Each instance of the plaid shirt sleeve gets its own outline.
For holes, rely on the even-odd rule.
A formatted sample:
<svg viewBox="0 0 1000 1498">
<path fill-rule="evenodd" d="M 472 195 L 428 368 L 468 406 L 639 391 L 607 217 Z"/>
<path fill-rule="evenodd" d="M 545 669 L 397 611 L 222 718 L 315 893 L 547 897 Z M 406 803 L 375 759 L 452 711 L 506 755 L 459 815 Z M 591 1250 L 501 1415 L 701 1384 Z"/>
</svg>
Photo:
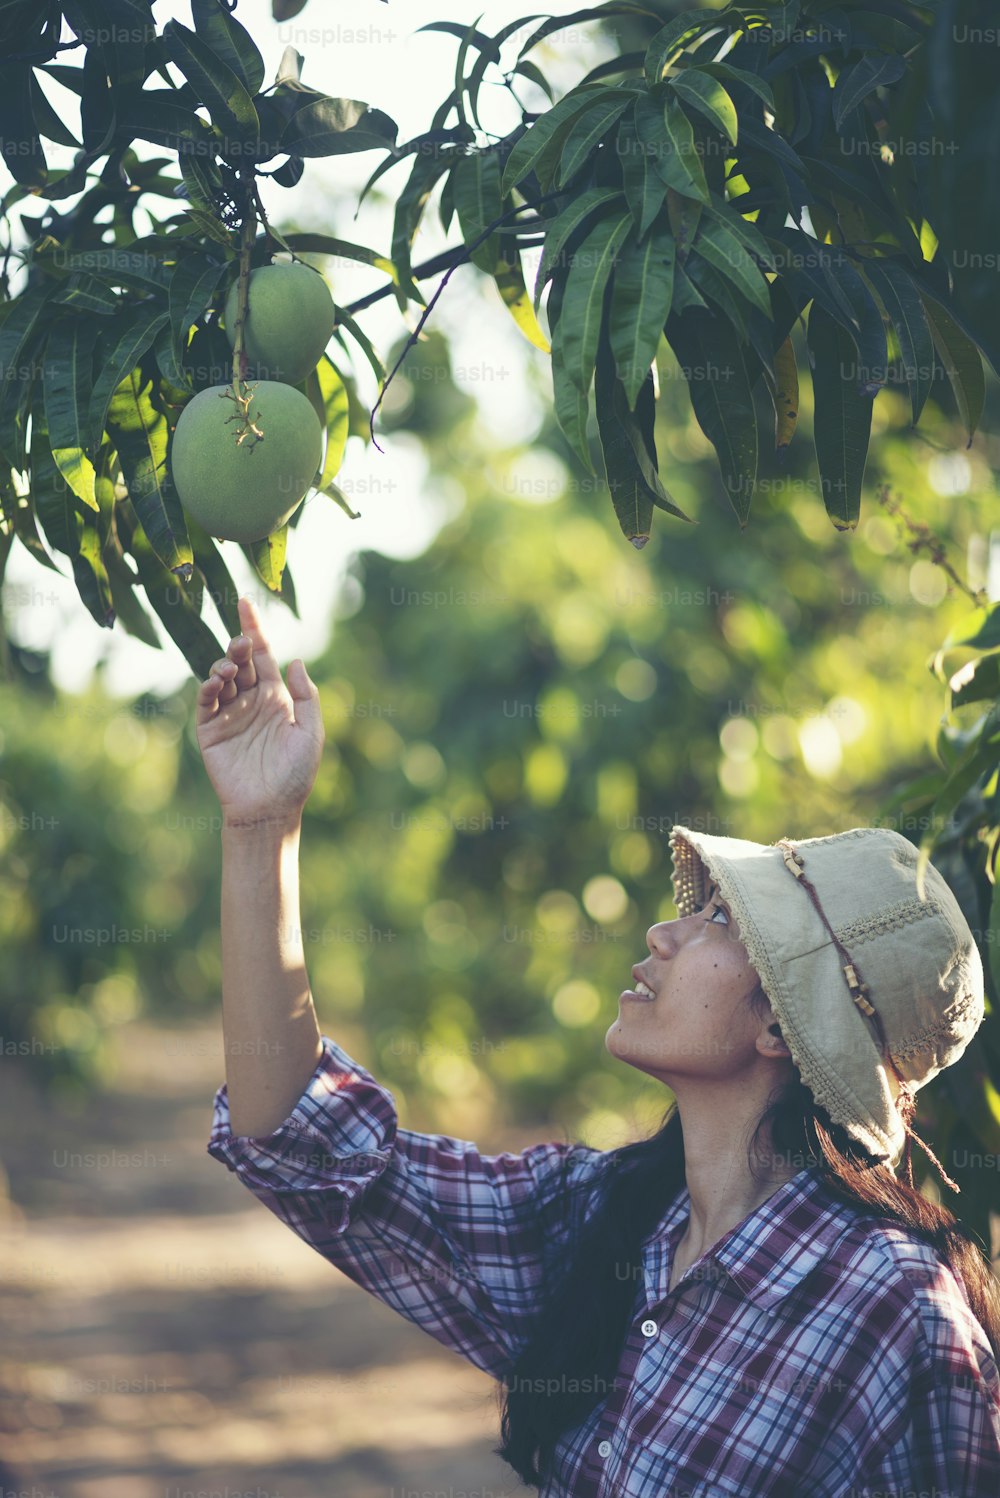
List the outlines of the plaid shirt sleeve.
<svg viewBox="0 0 1000 1498">
<path fill-rule="evenodd" d="M 303 1240 L 365 1290 L 494 1377 L 502 1377 L 528 1332 L 548 1255 L 569 1241 L 576 1212 L 561 1213 L 555 1192 L 562 1182 L 586 1188 L 599 1177 L 606 1153 L 586 1146 L 555 1142 L 535 1145 L 518 1154 L 481 1155 L 472 1142 L 400 1129 L 393 1095 L 326 1035 L 322 1055 L 303 1094 L 287 1119 L 271 1135 L 255 1138 L 232 1135 L 226 1085 L 216 1091 L 208 1153 L 228 1166 L 258 1199 Z"/>
<path fill-rule="evenodd" d="M 874 1487 L 903 1491 L 914 1489 L 965 1498 L 994 1498 L 1000 1490 L 1000 1403 L 997 1367 L 985 1332 L 973 1315 L 963 1285 L 950 1269 L 932 1261 L 922 1246 L 914 1251 L 924 1259 L 923 1273 L 913 1257 L 904 1270 L 912 1290 L 916 1332 L 909 1360 L 909 1388 L 905 1408 L 905 1429 L 887 1453 Z"/>
</svg>

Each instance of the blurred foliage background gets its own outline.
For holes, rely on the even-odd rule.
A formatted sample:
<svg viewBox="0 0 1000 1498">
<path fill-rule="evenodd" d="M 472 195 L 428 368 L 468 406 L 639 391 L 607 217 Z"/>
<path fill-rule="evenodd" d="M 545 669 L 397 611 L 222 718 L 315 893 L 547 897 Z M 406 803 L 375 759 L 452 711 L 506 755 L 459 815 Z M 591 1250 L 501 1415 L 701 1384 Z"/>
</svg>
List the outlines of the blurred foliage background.
<svg viewBox="0 0 1000 1498">
<path fill-rule="evenodd" d="M 943 694 L 927 661 L 970 603 L 935 564 L 908 549 L 906 532 L 873 498 L 879 483 L 945 540 L 951 560 L 975 588 L 985 583 L 998 439 L 984 434 L 966 451 L 957 421 L 936 408 L 913 433 L 904 392 L 889 388 L 877 401 L 866 507 L 856 535 L 837 534 L 825 514 L 805 443 L 774 473 L 750 528 L 740 534 L 678 372 L 662 366 L 657 442 L 677 502 L 705 525 L 676 522 L 641 554 L 624 545 L 613 514 L 597 495 L 588 516 L 581 476 L 550 416 L 532 446 L 498 448 L 475 402 L 451 380 L 445 339 L 433 332 L 413 352 L 387 398 L 384 431 L 419 433 L 436 477 L 462 500 L 426 554 L 403 562 L 363 551 L 342 590 L 332 642 L 309 667 L 321 690 L 328 736 L 324 763 L 305 815 L 301 906 L 308 965 L 321 1023 L 391 1086 L 413 1125 L 464 1135 L 529 1118 L 608 1148 L 656 1119 L 664 1090 L 612 1060 L 602 1043 L 651 922 L 672 917 L 667 836 L 673 823 L 762 840 L 822 834 L 871 821 L 896 783 L 930 765 Z M 177 1022 L 219 1004 L 219 815 L 193 736 L 194 681 L 169 698 L 120 703 L 95 688 L 76 699 L 53 690 L 43 658 L 12 647 L 0 698 L 3 728 L 0 1017 L 5 1055 L 21 1055 L 63 1098 L 85 1094 L 107 1074 L 109 1028 L 146 1012 Z M 919 841 L 920 819 L 901 812 L 889 824 Z M 947 1088 L 921 1096 L 928 1113 L 948 1110 Z"/>
</svg>

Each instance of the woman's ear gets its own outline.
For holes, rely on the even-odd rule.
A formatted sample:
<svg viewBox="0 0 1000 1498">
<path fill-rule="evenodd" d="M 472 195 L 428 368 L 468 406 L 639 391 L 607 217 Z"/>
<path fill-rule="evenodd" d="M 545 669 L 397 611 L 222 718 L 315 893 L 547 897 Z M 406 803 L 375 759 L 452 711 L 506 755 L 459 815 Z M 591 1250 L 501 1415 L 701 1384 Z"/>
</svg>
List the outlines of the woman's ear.
<svg viewBox="0 0 1000 1498">
<path fill-rule="evenodd" d="M 758 1048 L 768 1055 L 790 1057 L 791 1054 L 781 1034 L 780 1024 L 772 1018 L 758 1039 Z"/>
</svg>

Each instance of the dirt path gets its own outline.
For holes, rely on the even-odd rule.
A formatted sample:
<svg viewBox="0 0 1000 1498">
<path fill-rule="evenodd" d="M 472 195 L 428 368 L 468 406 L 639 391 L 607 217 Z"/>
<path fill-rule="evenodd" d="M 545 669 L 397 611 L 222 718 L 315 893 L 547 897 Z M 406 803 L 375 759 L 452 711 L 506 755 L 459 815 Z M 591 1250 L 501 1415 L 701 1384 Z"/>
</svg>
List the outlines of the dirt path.
<svg viewBox="0 0 1000 1498">
<path fill-rule="evenodd" d="M 213 1091 L 225 1077 L 218 1025 L 170 1031 L 138 1022 L 117 1032 L 117 1080 L 79 1115 L 47 1107 L 12 1060 L 0 1061 L 0 1145 L 9 1199 L 0 1191 L 0 1317 L 5 1328 L 0 1369 L 0 1484 L 4 1498 L 169 1498 L 528 1498 L 492 1449 L 498 1438 L 494 1382 L 360 1290 L 286 1229 L 206 1149 Z"/>
</svg>

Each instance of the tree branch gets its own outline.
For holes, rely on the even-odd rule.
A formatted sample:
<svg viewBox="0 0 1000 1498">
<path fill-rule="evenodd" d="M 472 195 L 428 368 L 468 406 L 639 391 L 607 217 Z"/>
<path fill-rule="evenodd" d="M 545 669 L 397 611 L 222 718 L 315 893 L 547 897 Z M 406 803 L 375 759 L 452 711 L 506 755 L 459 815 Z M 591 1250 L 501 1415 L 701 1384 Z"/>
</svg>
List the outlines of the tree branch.
<svg viewBox="0 0 1000 1498">
<path fill-rule="evenodd" d="M 409 350 L 418 340 L 421 332 L 455 268 L 469 259 L 474 251 L 503 223 L 514 215 L 529 209 L 533 209 L 561 195 L 558 191 L 544 195 L 540 198 L 513 208 L 485 228 L 474 240 L 447 253 L 449 257 L 448 267 L 431 300 L 422 314 L 415 329 L 410 333 L 399 357 L 383 384 L 377 400 L 370 414 L 370 436 L 377 450 L 383 452 L 374 436 L 374 420 L 388 387 L 404 360 Z M 384 295 L 393 289 L 391 283 L 377 295 Z M 348 309 L 352 314 L 361 303 L 356 303 Z M 363 299 L 363 305 L 371 304 L 372 298 Z M 420 268 L 428 274 L 425 267 Z"/>
</svg>

